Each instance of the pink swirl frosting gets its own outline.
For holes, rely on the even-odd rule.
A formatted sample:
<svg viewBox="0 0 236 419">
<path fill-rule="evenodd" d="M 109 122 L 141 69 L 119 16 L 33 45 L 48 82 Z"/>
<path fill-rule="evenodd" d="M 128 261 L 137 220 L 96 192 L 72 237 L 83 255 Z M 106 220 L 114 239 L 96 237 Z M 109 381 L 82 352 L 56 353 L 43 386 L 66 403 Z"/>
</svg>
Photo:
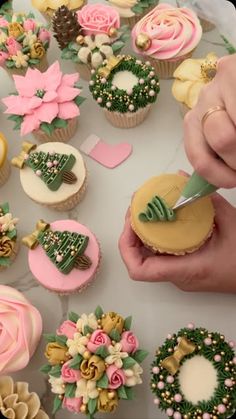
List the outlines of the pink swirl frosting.
<svg viewBox="0 0 236 419">
<path fill-rule="evenodd" d="M 41 316 L 37 309 L 31 305 L 29 301 L 19 292 L 13 288 L 4 285 L 0 285 L 0 375 L 5 373 L 14 372 L 22 369 L 26 366 L 37 347 L 42 331 L 42 321 Z"/>
<path fill-rule="evenodd" d="M 193 11 L 187 8 L 177 8 L 165 3 L 161 3 L 141 19 L 134 27 L 132 31 L 132 37 L 133 47 L 135 51 L 144 55 L 151 56 L 156 59 L 163 60 L 174 59 L 179 57 L 183 57 L 194 49 L 200 41 L 202 34 L 202 29 L 197 16 Z M 139 34 L 145 34 L 151 41 L 149 46 L 145 51 L 141 51 L 136 44 L 136 40 Z"/>
<path fill-rule="evenodd" d="M 83 31 L 86 35 L 90 35 L 99 33 L 103 33 L 108 34 L 111 28 L 119 29 L 120 25 L 120 17 L 118 12 L 112 7 L 107 5 L 101 4 L 90 4 L 85 6 L 77 12 L 77 18 L 79 23 L 83 29 Z"/>
</svg>

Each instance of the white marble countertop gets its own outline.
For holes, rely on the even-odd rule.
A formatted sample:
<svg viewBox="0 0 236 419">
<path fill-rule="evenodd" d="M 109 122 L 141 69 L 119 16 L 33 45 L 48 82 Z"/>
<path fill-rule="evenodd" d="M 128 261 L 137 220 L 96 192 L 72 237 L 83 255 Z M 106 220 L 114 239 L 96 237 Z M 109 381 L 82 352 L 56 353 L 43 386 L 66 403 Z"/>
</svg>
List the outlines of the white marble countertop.
<svg viewBox="0 0 236 419">
<path fill-rule="evenodd" d="M 6 271 L 0 274 L 0 283 L 10 285 L 20 290 L 40 311 L 43 318 L 45 333 L 54 332 L 69 309 L 79 313 L 93 311 L 98 303 L 106 310 L 114 310 L 125 316 L 133 314 L 133 328 L 139 338 L 141 346 L 149 350 L 150 354 L 144 363 L 143 385 L 136 387 L 136 398 L 134 402 L 121 401 L 117 410 L 113 415 L 103 415 L 104 419 L 163 419 L 167 417 L 159 411 L 152 401 L 153 397 L 149 388 L 149 366 L 153 358 L 157 345 L 161 344 L 169 332 L 174 332 L 192 320 L 197 326 L 203 326 L 213 331 L 219 330 L 229 338 L 236 339 L 235 319 L 236 313 L 236 296 L 232 295 L 184 293 L 171 284 L 136 283 L 130 280 L 120 257 L 117 244 L 123 225 L 124 217 L 132 195 L 138 186 L 151 176 L 164 172 L 175 172 L 179 169 L 191 170 L 184 153 L 182 141 L 182 119 L 177 104 L 171 95 L 171 81 L 160 81 L 161 90 L 158 100 L 146 121 L 135 129 L 125 130 L 113 128 L 106 120 L 101 110 L 92 99 L 85 82 L 83 94 L 88 98 L 81 108 L 78 132 L 70 143 L 77 148 L 89 134 L 95 133 L 111 145 L 126 141 L 133 145 L 133 152 L 126 162 L 114 170 L 107 169 L 85 156 L 85 160 L 89 171 L 89 181 L 87 193 L 82 203 L 76 208 L 68 213 L 60 213 L 43 208 L 28 199 L 21 188 L 18 171 L 13 169 L 10 179 L 0 191 L 0 202 L 9 201 L 13 214 L 20 218 L 18 230 L 21 237 L 33 229 L 37 220 L 41 217 L 50 222 L 62 218 L 73 218 L 90 227 L 99 239 L 102 249 L 103 259 L 99 275 L 93 285 L 81 294 L 64 297 L 48 292 L 35 281 L 28 269 L 27 260 L 27 251 L 22 245 L 19 255 L 13 265 Z M 45 343 L 43 338 L 37 350 L 27 368 L 13 376 L 18 379 L 29 381 L 30 387 L 41 395 L 47 411 L 51 419 L 50 392 L 46 392 L 45 377 L 37 369 L 46 362 L 43 355 Z M 0 104 L 0 128 L 9 140 L 9 157 L 11 158 L 20 150 L 21 140 L 18 132 L 12 130 L 12 124 L 2 113 L 4 105 Z M 225 48 L 211 44 L 221 42 L 216 30 L 204 35 L 200 45 L 195 51 L 195 55 L 200 57 L 214 49 L 221 56 L 226 53 Z M 0 69 L 0 98 L 4 97 L 14 90 L 13 81 Z M 60 57 L 60 52 L 54 40 L 48 52 L 49 63 Z M 30 0 L 15 0 L 15 10 L 20 11 L 30 11 Z M 62 69 L 73 73 L 74 69 L 72 62 L 62 61 Z M 223 193 L 231 202 L 236 204 L 236 190 Z M 75 416 L 62 410 L 55 417 L 59 419 L 68 419 Z"/>
</svg>

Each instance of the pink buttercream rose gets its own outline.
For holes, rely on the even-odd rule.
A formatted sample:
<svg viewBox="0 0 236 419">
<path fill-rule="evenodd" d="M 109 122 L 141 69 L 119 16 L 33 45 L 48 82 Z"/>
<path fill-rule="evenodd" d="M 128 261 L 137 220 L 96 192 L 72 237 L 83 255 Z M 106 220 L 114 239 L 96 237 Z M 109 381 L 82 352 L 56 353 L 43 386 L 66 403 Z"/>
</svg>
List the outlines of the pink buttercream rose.
<svg viewBox="0 0 236 419">
<path fill-rule="evenodd" d="M 35 20 L 34 20 L 30 18 L 29 18 L 25 20 L 23 24 L 23 26 L 26 31 L 34 31 L 37 25 L 36 24 Z"/>
<path fill-rule="evenodd" d="M 68 411 L 76 413 L 80 413 L 80 408 L 82 404 L 82 397 L 80 398 L 70 398 L 64 397 L 63 402 L 63 408 L 66 408 Z"/>
<path fill-rule="evenodd" d="M 93 332 L 87 345 L 88 350 L 93 353 L 95 353 L 97 349 L 101 346 L 107 346 L 107 347 L 111 344 L 111 340 L 107 334 L 100 330 L 97 330 Z"/>
<path fill-rule="evenodd" d="M 7 27 L 9 23 L 4 17 L 0 16 L 0 27 Z"/>
<path fill-rule="evenodd" d="M 6 42 L 6 47 L 10 55 L 15 55 L 18 53 L 16 52 L 22 49 L 22 48 L 21 44 L 16 41 L 13 37 L 9 37 Z"/>
<path fill-rule="evenodd" d="M 109 382 L 108 387 L 110 389 L 116 389 L 125 384 L 125 375 L 123 370 L 118 368 L 113 364 L 108 367 L 106 372 L 108 379 Z"/>
<path fill-rule="evenodd" d="M 63 322 L 57 330 L 57 335 L 64 335 L 69 339 L 73 339 L 74 335 L 77 331 L 76 326 L 76 324 L 69 320 L 67 320 Z"/>
<path fill-rule="evenodd" d="M 3 51 L 0 51 L 0 66 L 3 66 L 6 60 L 9 56 L 9 54 Z"/>
<path fill-rule="evenodd" d="M 38 37 L 41 42 L 43 42 L 43 43 L 48 41 L 49 43 L 50 39 L 50 36 L 51 38 L 49 31 L 47 29 L 43 28 L 41 28 L 39 32 L 39 33 Z"/>
<path fill-rule="evenodd" d="M 64 364 L 63 365 L 61 371 L 61 377 L 65 382 L 69 383 L 73 383 L 79 381 L 81 377 L 81 374 L 79 370 L 77 370 L 70 368 L 70 362 L 72 361 L 69 361 Z"/>
<path fill-rule="evenodd" d="M 198 18 L 194 11 L 187 8 L 178 8 L 165 3 L 161 3 L 150 12 L 137 22 L 132 31 L 132 35 L 133 47 L 135 51 L 144 55 L 151 56 L 156 59 L 163 60 L 169 59 L 170 60 L 185 56 L 192 51 L 196 47 L 200 40 L 202 35 L 202 29 Z M 146 49 L 142 49 L 137 46 L 138 35 L 145 34 L 149 39 L 149 44 Z"/>
<path fill-rule="evenodd" d="M 115 9 L 110 6 L 102 4 L 90 4 L 85 6 L 77 12 L 78 23 L 82 26 L 84 34 L 89 35 L 99 33 L 104 33 L 108 34 L 110 29 L 110 28 L 114 28 L 118 29 L 120 26 L 120 18 L 119 14 Z"/>
<path fill-rule="evenodd" d="M 139 343 L 137 338 L 133 333 L 129 331 L 126 331 L 122 333 L 120 342 L 122 346 L 122 351 L 124 352 L 131 353 L 135 352 L 138 348 L 139 347 Z"/>
</svg>

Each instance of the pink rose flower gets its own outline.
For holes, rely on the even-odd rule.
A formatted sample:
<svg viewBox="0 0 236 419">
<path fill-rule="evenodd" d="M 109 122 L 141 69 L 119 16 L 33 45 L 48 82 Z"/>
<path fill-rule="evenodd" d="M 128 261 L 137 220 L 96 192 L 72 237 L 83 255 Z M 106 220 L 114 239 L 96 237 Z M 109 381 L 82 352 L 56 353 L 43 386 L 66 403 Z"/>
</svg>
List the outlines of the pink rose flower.
<svg viewBox="0 0 236 419">
<path fill-rule="evenodd" d="M 77 331 L 76 326 L 76 324 L 69 320 L 67 320 L 63 322 L 57 330 L 57 335 L 64 335 L 69 339 L 73 339 L 74 335 Z"/>
<path fill-rule="evenodd" d="M 107 346 L 107 347 L 111 344 L 111 340 L 107 334 L 100 330 L 97 330 L 93 332 L 87 345 L 87 348 L 90 352 L 95 353 L 97 349 L 101 346 Z"/>
<path fill-rule="evenodd" d="M 21 44 L 16 41 L 13 37 L 9 37 L 6 42 L 6 47 L 10 55 L 16 55 L 18 51 L 22 49 Z"/>
<path fill-rule="evenodd" d="M 108 35 L 110 28 L 114 28 L 119 29 L 120 25 L 120 17 L 118 12 L 112 7 L 107 5 L 101 4 L 90 4 L 85 6 L 77 12 L 78 23 L 82 26 L 84 34 L 89 35 L 99 33 L 104 33 Z"/>
<path fill-rule="evenodd" d="M 80 398 L 68 398 L 64 397 L 63 402 L 63 408 L 66 408 L 68 411 L 76 413 L 80 413 L 80 408 L 82 404 L 82 397 Z"/>
<path fill-rule="evenodd" d="M 3 51 L 0 51 L 0 66 L 3 66 L 6 60 L 9 56 L 9 54 Z"/>
<path fill-rule="evenodd" d="M 39 32 L 39 33 L 38 37 L 41 42 L 43 43 L 48 41 L 49 42 L 50 40 L 50 36 L 51 38 L 49 31 L 47 29 L 43 28 L 41 28 Z"/>
<path fill-rule="evenodd" d="M 23 24 L 23 26 L 26 32 L 27 31 L 34 31 L 37 25 L 36 24 L 35 20 L 34 20 L 30 18 L 28 19 L 26 19 Z"/>
<path fill-rule="evenodd" d="M 9 23 L 8 22 L 4 17 L 0 16 L 0 27 L 7 27 Z"/>
<path fill-rule="evenodd" d="M 123 370 L 118 368 L 113 364 L 114 365 L 110 365 L 107 369 L 106 372 L 108 379 L 109 383 L 108 386 L 109 389 L 116 389 L 125 384 L 125 375 Z"/>
<path fill-rule="evenodd" d="M 63 365 L 61 371 L 61 377 L 65 382 L 69 383 L 73 383 L 79 381 L 81 377 L 81 374 L 79 370 L 75 370 L 71 368 L 70 367 L 70 361 L 69 361 L 64 364 Z"/>
<path fill-rule="evenodd" d="M 122 333 L 120 342 L 122 346 L 122 351 L 129 353 L 133 353 L 134 352 L 138 349 L 139 345 L 138 339 L 136 337 L 133 333 L 129 331 L 126 331 Z"/>
</svg>

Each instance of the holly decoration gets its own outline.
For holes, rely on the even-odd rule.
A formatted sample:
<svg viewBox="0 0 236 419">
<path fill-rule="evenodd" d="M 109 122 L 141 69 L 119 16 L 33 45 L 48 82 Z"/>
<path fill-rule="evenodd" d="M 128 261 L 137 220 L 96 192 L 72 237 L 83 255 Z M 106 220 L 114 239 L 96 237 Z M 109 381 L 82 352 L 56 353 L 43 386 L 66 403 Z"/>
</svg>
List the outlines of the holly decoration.
<svg viewBox="0 0 236 419">
<path fill-rule="evenodd" d="M 60 49 L 64 49 L 70 42 L 75 41 L 80 32 L 81 28 L 78 22 L 77 18 L 76 13 L 70 10 L 64 5 L 57 9 L 53 16 L 52 21 L 54 36 L 57 41 L 59 45 Z"/>
</svg>

